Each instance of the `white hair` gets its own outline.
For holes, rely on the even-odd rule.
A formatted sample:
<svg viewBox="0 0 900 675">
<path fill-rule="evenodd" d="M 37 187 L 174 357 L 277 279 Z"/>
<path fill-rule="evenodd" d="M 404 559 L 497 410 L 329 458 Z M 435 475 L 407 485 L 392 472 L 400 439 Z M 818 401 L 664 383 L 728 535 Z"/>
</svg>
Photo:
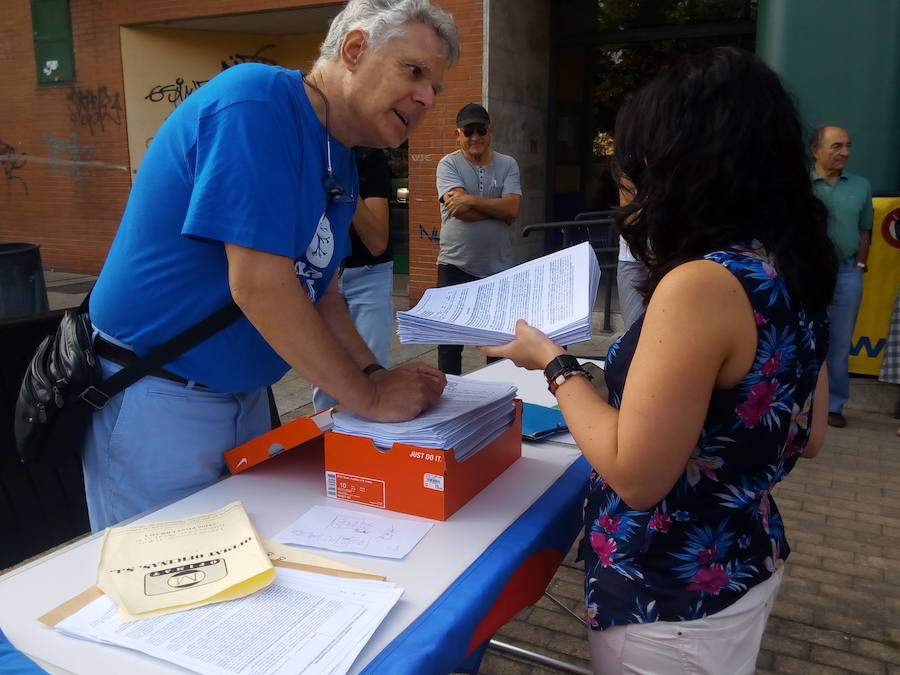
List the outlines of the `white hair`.
<svg viewBox="0 0 900 675">
<path fill-rule="evenodd" d="M 352 30 L 360 29 L 366 33 L 368 46 L 376 50 L 389 40 L 402 34 L 405 22 L 418 22 L 432 29 L 443 45 L 448 65 L 453 65 L 459 58 L 458 30 L 451 15 L 440 8 L 430 4 L 429 0 L 349 0 L 346 6 L 334 19 L 320 48 L 320 55 L 314 65 L 314 69 L 338 58 L 340 46 L 345 36 Z"/>
</svg>

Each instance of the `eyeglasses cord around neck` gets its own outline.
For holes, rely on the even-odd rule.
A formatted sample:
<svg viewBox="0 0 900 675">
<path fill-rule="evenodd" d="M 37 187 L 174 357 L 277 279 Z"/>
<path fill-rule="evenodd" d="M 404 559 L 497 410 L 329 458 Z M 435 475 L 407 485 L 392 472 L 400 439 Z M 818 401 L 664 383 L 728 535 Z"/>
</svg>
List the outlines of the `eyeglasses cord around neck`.
<svg viewBox="0 0 900 675">
<path fill-rule="evenodd" d="M 328 125 L 329 111 L 329 103 L 327 97 L 321 89 L 303 75 L 302 81 L 318 94 L 322 98 L 325 109 L 324 122 L 326 141 L 327 172 L 322 181 L 323 188 L 330 201 L 342 203 L 355 201 L 352 195 L 348 194 L 344 187 L 340 183 L 333 172 L 330 139 L 330 134 Z"/>
</svg>

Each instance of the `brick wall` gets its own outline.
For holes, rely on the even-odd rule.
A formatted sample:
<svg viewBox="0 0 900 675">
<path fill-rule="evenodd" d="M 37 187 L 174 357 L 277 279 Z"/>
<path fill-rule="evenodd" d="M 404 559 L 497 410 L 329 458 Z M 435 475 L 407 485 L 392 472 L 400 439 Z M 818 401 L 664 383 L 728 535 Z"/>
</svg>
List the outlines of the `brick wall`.
<svg viewBox="0 0 900 675">
<path fill-rule="evenodd" d="M 440 95 L 433 109 L 409 141 L 409 179 L 410 197 L 409 230 L 409 296 L 412 303 L 418 301 L 425 289 L 436 285 L 436 263 L 440 225 L 440 216 L 436 195 L 435 176 L 437 163 L 444 155 L 456 149 L 454 135 L 456 111 L 467 102 L 482 102 L 483 54 L 483 0 L 444 0 L 436 3 L 452 15 L 460 29 L 461 45 L 461 57 L 456 66 L 448 71 L 445 80 L 445 90 Z"/>
<path fill-rule="evenodd" d="M 122 25 L 322 4 L 318 0 L 70 0 L 76 79 L 75 83 L 37 86 L 29 0 L 8 0 L 0 17 L 0 82 L 5 99 L 0 109 L 0 178 L 0 241 L 30 241 L 40 244 L 44 267 L 95 274 L 100 269 L 124 208 L 131 182 L 126 127 L 119 30 Z M 435 196 L 434 176 L 437 160 L 454 147 L 452 134 L 455 112 L 464 102 L 481 100 L 483 19 L 481 0 L 446 0 L 440 4 L 458 20 L 463 38 L 463 55 L 460 64 L 449 72 L 445 89 L 429 118 L 410 141 L 410 247 L 411 295 L 416 299 L 434 282 L 439 216 Z"/>
<path fill-rule="evenodd" d="M 0 158 L 3 168 L 0 201 L 0 241 L 30 241 L 40 244 L 44 267 L 95 274 L 100 269 L 121 216 L 131 183 L 126 128 L 119 36 L 119 25 L 180 18 L 318 4 L 315 0 L 285 2 L 253 0 L 70 0 L 76 80 L 73 84 L 37 85 L 29 0 L 7 0 L 0 16 L 0 83 L 5 98 L 0 110 Z"/>
</svg>

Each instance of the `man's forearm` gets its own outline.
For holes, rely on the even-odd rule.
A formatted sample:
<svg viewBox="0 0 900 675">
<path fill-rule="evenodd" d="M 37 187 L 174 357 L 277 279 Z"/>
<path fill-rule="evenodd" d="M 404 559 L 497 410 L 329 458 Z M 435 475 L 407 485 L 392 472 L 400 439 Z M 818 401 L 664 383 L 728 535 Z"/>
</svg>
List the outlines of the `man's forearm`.
<svg viewBox="0 0 900 675">
<path fill-rule="evenodd" d="M 389 224 L 390 216 L 388 198 L 370 197 L 364 199 L 360 199 L 352 220 L 352 225 L 362 242 L 373 256 L 379 256 L 386 250 L 389 242 Z"/>
<path fill-rule="evenodd" d="M 871 230 L 860 230 L 860 245 L 855 257 L 856 261 L 866 263 L 871 242 Z"/>
<path fill-rule="evenodd" d="M 498 198 L 485 198 L 454 191 L 445 195 L 445 205 L 451 215 L 464 221 L 472 221 L 488 219 L 502 220 L 510 223 L 517 217 L 521 198 L 518 194 L 508 194 Z"/>
<path fill-rule="evenodd" d="M 266 341 L 288 364 L 305 378 L 329 392 L 350 408 L 363 414 L 371 408 L 374 392 L 369 380 L 360 370 L 363 361 L 372 356 L 364 342 L 359 352 L 348 350 L 342 342 L 353 344 L 353 337 L 347 337 L 337 340 L 322 315 L 307 297 L 295 275 L 292 261 L 287 258 L 233 245 L 226 244 L 229 266 L 229 283 L 234 300 Z M 330 321 L 338 314 L 325 309 Z M 347 334 L 359 336 L 351 324 Z"/>
<path fill-rule="evenodd" d="M 519 209 L 519 204 L 520 200 L 518 195 L 504 195 L 503 197 L 497 198 L 487 198 L 475 196 L 470 196 L 473 201 L 472 208 L 484 216 L 484 218 L 490 218 L 507 221 L 512 221 L 517 217 Z"/>
<path fill-rule="evenodd" d="M 346 303 L 337 291 L 335 282 L 317 303 L 315 307 L 323 321 L 330 330 L 332 336 L 349 355 L 360 369 L 378 361 L 368 346 L 358 332 L 347 308 Z"/>
</svg>

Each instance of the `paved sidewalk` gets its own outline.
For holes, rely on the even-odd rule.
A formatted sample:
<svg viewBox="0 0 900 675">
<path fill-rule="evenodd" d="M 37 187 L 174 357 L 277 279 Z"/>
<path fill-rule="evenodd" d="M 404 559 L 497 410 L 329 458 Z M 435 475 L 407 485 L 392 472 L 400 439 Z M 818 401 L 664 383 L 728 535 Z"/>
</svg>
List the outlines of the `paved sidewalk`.
<svg viewBox="0 0 900 675">
<path fill-rule="evenodd" d="M 888 415 L 847 407 L 848 427 L 828 430 L 825 447 L 815 460 L 802 460 L 775 492 L 793 550 L 786 564 L 786 578 L 765 635 L 757 673 L 831 675 L 850 673 L 900 675 L 900 437 L 895 435 L 900 421 Z M 574 619 L 545 599 L 519 614 L 496 635 L 498 640 L 589 668 L 585 631 Z M 273 387 L 283 421 L 312 412 L 310 384 L 292 371 Z M 576 613 L 581 613 L 582 570 L 571 551 L 551 583 L 550 591 Z M 483 675 L 529 675 L 559 673 L 489 649 L 479 672 Z M 78 305 L 92 277 L 47 275 L 52 308 Z M 425 345 L 400 345 L 395 339 L 391 352 L 391 365 L 417 360 L 436 365 L 436 348 Z M 603 334 L 601 314 L 595 314 L 595 339 L 572 347 L 572 354 L 601 357 L 617 334 Z M 871 398 L 858 392 L 877 388 L 871 380 L 851 380 L 851 403 L 868 407 Z M 468 346 L 464 351 L 463 369 L 467 373 L 484 365 L 483 355 Z M 395 276 L 395 308 L 407 308 L 405 276 Z M 878 410 L 895 409 L 893 403 Z"/>
</svg>

